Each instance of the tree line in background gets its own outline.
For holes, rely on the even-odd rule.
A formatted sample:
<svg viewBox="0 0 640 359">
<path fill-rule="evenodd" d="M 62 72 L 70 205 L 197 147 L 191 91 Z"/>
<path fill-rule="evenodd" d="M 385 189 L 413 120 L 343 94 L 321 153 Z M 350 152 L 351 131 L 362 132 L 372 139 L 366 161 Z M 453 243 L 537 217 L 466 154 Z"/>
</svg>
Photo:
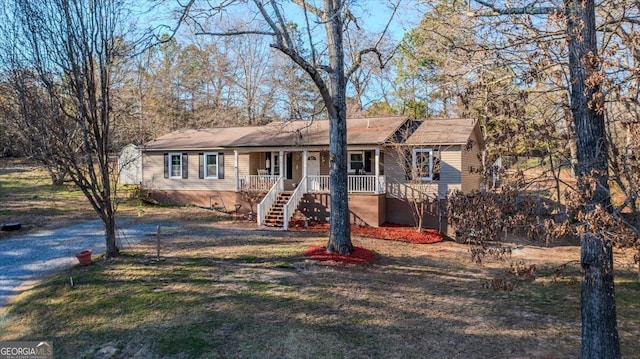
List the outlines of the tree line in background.
<svg viewBox="0 0 640 359">
<path fill-rule="evenodd" d="M 432 1 L 420 10 L 425 12 L 420 24 L 407 32 L 399 44 L 385 44 L 391 49 L 397 46 L 394 58 L 382 68 L 372 59 L 366 57 L 359 71 L 349 78 L 348 103 L 350 116 L 405 115 L 415 118 L 442 117 L 467 117 L 480 119 L 489 143 L 489 161 L 505 154 L 523 156 L 548 156 L 557 160 L 575 158 L 567 88 L 569 84 L 568 52 L 564 38 L 562 13 L 547 17 L 534 14 L 509 18 L 481 15 L 491 9 L 459 1 Z M 280 54 L 268 48 L 269 39 L 259 35 L 234 37 L 198 36 L 195 26 L 180 36 L 159 33 L 159 44 L 141 51 L 123 35 L 119 49 L 120 59 L 112 71 L 117 74 L 112 81 L 113 110 L 123 120 L 114 128 L 117 147 L 127 143 L 141 143 L 176 129 L 254 125 L 276 120 L 324 118 L 323 105 L 310 79 Z M 605 47 L 601 49 L 603 98 L 600 105 L 605 107 L 609 132 L 618 153 L 625 153 L 624 145 L 638 139 L 633 122 L 638 118 L 637 52 L 637 4 L 627 1 L 609 1 L 597 7 L 599 26 L 598 39 Z M 5 154 L 30 155 L 30 138 L 21 139 L 32 124 L 16 121 L 16 111 L 20 108 L 11 78 L 11 62 L 5 55 L 0 78 L 2 89 L 0 125 L 3 133 L 0 144 Z M 43 89 L 32 76 L 33 68 L 24 66 L 23 88 L 33 92 Z M 33 119 L 46 119 L 45 106 L 31 100 Z M 616 166 L 629 167 L 632 163 L 612 157 Z M 359 38 L 352 34 L 348 40 L 356 44 Z M 308 50 L 300 38 L 302 53 Z M 345 53 L 349 56 L 351 46 L 345 46 Z M 362 32 L 358 36 L 372 36 Z M 5 41 L 5 47 L 14 47 Z"/>
</svg>

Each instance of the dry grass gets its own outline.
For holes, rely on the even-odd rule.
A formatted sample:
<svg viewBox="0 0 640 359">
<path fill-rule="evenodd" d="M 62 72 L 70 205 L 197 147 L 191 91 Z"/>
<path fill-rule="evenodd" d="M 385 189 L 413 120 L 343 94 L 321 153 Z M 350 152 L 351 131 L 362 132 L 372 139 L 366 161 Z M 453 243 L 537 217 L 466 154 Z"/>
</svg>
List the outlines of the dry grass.
<svg viewBox="0 0 640 359">
<path fill-rule="evenodd" d="M 5 311 L 0 330 L 0 340 L 53 340 L 56 357 L 93 357 L 101 348 L 114 347 L 118 357 L 201 358 L 363 358 L 378 357 L 561 358 L 577 356 L 580 334 L 578 266 L 569 264 L 564 277 L 554 278 L 555 268 L 579 256 L 576 246 L 544 247 L 511 245 L 514 250 L 511 260 L 538 264 L 536 281 L 520 281 L 512 292 L 494 291 L 484 286 L 495 276 L 504 273 L 506 263 L 489 259 L 481 266 L 471 263 L 467 247 L 453 242 L 420 245 L 361 238 L 354 238 L 354 244 L 376 251 L 378 262 L 372 266 L 342 265 L 312 262 L 301 255 L 302 250 L 327 239 L 310 234 L 259 231 L 239 228 L 241 224 L 226 223 L 208 224 L 197 221 L 174 227 L 162 236 L 162 261 L 154 261 L 155 245 L 153 237 L 127 250 L 125 255 L 111 262 L 99 262 L 89 267 L 78 267 L 49 280 L 22 296 Z M 639 334 L 638 286 L 633 281 L 633 273 L 622 270 L 618 278 L 618 307 L 623 349 L 626 357 L 635 357 L 640 351 L 636 338 Z M 67 281 L 70 274 L 78 285 L 72 289 Z M 143 220 L 152 220 L 153 215 L 148 213 Z M 201 213 L 197 208 L 185 211 Z"/>
<path fill-rule="evenodd" d="M 66 185 L 55 187 L 51 185 L 51 181 L 46 172 L 40 167 L 31 162 L 23 160 L 16 160 L 0 159 L 0 223 L 20 222 L 22 226 L 21 233 L 55 227 L 63 223 L 70 223 L 96 217 L 92 209 L 81 191 L 71 185 Z M 0 239 L 13 235 L 14 233 L 0 231 Z"/>
</svg>

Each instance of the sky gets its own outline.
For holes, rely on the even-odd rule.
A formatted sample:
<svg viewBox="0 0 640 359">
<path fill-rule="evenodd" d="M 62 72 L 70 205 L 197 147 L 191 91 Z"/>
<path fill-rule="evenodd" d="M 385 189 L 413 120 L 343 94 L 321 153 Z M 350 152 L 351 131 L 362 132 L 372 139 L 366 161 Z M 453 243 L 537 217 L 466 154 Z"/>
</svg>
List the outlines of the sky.
<svg viewBox="0 0 640 359">
<path fill-rule="evenodd" d="M 167 2 L 154 3 L 144 2 L 132 2 L 133 14 L 134 19 L 140 28 L 156 27 L 164 24 L 162 31 L 167 31 L 175 25 L 176 21 L 172 19 L 176 16 L 177 3 Z M 358 21 L 358 25 L 368 32 L 378 33 L 383 30 L 391 14 L 389 2 L 395 0 L 355 0 L 351 10 Z M 401 4 L 395 16 L 390 25 L 390 35 L 396 40 L 400 40 L 405 32 L 418 24 L 420 17 L 417 2 L 409 0 L 400 0 Z M 224 16 L 217 16 L 218 19 L 224 18 L 251 23 L 256 17 L 255 5 L 249 2 L 250 8 L 240 8 L 225 10 Z M 288 1 L 282 1 L 285 17 L 302 25 L 305 21 L 300 7 Z M 151 6 L 155 6 L 151 12 L 147 11 Z M 320 1 L 309 0 L 313 3 Z"/>
</svg>

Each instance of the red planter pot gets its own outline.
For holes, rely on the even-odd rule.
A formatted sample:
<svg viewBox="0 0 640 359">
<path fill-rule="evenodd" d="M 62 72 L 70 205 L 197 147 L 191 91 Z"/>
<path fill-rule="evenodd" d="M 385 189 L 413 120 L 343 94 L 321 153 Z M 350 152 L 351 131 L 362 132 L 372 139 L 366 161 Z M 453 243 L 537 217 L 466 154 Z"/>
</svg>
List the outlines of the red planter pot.
<svg viewBox="0 0 640 359">
<path fill-rule="evenodd" d="M 88 249 L 75 254 L 76 258 L 79 260 L 80 264 L 86 265 L 92 263 L 92 259 L 91 257 L 92 251 L 89 249 Z"/>
</svg>

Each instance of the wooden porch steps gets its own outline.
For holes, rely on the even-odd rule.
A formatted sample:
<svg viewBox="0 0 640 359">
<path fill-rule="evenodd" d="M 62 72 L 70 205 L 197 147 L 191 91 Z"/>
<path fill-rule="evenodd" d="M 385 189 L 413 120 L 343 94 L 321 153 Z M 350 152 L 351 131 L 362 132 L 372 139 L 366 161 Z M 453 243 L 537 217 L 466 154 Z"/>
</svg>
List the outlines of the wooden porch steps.
<svg viewBox="0 0 640 359">
<path fill-rule="evenodd" d="M 275 202 L 270 209 L 264 221 L 264 225 L 270 227 L 284 227 L 284 207 L 289 200 L 292 194 L 285 192 L 281 192 Z"/>
</svg>

